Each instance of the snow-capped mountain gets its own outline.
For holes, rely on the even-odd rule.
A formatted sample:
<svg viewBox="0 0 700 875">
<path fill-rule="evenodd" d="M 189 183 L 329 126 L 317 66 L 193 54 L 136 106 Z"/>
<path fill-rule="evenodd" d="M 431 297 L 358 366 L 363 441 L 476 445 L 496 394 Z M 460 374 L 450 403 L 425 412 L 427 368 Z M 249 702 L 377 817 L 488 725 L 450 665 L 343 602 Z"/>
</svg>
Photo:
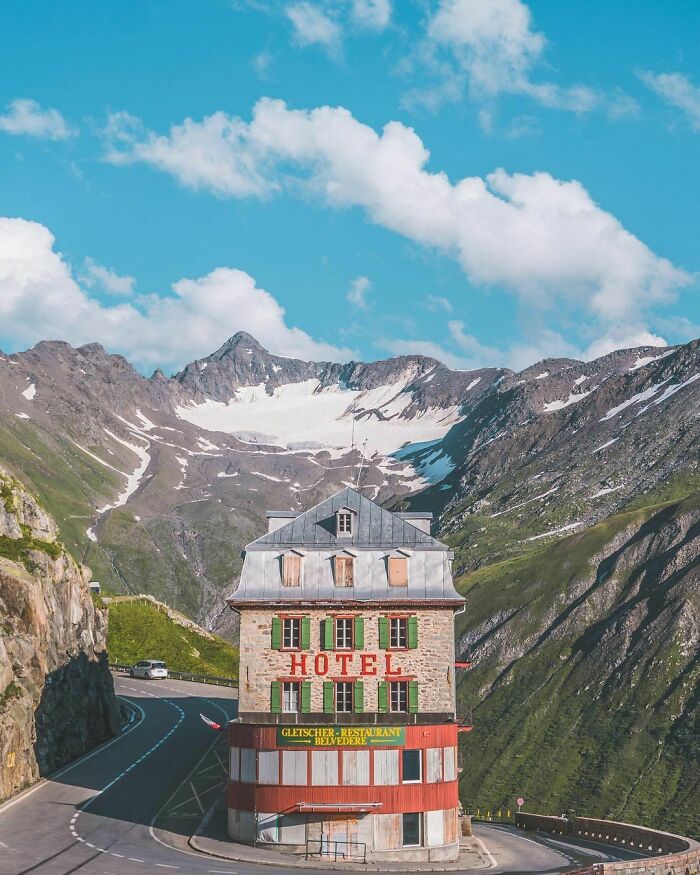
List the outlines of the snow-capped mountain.
<svg viewBox="0 0 700 875">
<path fill-rule="evenodd" d="M 59 342 L 42 342 L 23 354 L 0 355 L 0 457 L 38 493 L 61 523 L 65 541 L 103 583 L 116 588 L 148 591 L 203 621 L 215 622 L 223 590 L 232 586 L 240 567 L 239 548 L 263 529 L 265 509 L 301 510 L 344 484 L 359 484 L 374 500 L 426 504 L 442 515 L 442 532 L 468 532 L 457 562 L 462 569 L 528 548 L 528 543 L 589 524 L 662 481 L 672 466 L 696 464 L 700 363 L 697 343 L 668 350 L 649 348 L 617 352 L 591 363 L 548 359 L 518 374 L 502 369 L 455 372 L 429 357 L 406 356 L 370 363 L 305 362 L 271 354 L 243 332 L 171 378 L 157 372 L 147 380 L 122 359 L 93 344 L 76 349 Z"/>
</svg>

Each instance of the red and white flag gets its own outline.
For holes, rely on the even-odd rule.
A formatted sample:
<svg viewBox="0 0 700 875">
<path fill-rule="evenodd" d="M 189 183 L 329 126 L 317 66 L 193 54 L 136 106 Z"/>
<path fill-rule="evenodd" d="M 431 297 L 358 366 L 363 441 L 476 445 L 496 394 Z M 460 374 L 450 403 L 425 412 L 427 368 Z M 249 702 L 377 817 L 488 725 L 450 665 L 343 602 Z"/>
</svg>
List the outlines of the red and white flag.
<svg viewBox="0 0 700 875">
<path fill-rule="evenodd" d="M 200 717 L 207 726 L 214 730 L 222 730 L 222 726 L 214 721 L 205 716 L 204 714 L 200 713 Z"/>
</svg>

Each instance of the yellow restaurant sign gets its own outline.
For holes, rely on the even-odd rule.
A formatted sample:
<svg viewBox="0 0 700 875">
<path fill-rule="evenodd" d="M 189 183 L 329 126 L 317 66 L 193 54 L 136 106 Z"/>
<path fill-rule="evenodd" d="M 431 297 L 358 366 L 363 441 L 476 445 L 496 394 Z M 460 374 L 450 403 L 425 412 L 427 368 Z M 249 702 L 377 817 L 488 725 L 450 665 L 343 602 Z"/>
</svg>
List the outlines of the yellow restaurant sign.
<svg viewBox="0 0 700 875">
<path fill-rule="evenodd" d="M 277 726 L 277 746 L 335 747 L 372 746 L 382 745 L 393 746 L 403 746 L 405 742 L 405 727 L 381 726 L 364 726 L 360 727 L 346 726 Z"/>
</svg>

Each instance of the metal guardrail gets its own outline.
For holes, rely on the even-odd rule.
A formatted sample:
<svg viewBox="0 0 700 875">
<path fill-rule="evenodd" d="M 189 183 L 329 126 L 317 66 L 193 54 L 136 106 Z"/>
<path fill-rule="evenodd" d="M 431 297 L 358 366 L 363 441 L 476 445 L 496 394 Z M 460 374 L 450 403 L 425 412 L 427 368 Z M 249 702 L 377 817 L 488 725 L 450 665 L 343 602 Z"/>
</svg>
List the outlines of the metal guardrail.
<svg viewBox="0 0 700 875">
<path fill-rule="evenodd" d="M 339 855 L 343 859 L 348 859 L 365 864 L 367 863 L 366 852 L 367 846 L 365 842 L 347 841 L 343 840 L 331 841 L 324 837 L 320 839 L 307 839 L 306 844 L 306 853 L 305 858 L 308 860 L 310 856 L 316 855 L 330 859 L 332 857 L 336 863 Z M 360 859 L 360 854 L 347 854 L 347 848 L 354 847 L 362 849 Z M 310 851 L 310 844 L 319 844 L 319 849 L 318 853 Z M 341 845 L 345 850 L 338 850 Z M 333 845 L 333 851 L 329 850 Z"/>
<path fill-rule="evenodd" d="M 234 687 L 238 687 L 238 680 L 233 678 L 217 677 L 183 672 L 173 671 L 168 668 L 168 674 L 169 678 L 180 680 L 221 686 Z M 128 674 L 134 666 L 110 663 L 109 668 L 114 672 Z"/>
<path fill-rule="evenodd" d="M 470 815 L 473 821 L 482 822 L 509 823 L 514 823 L 516 812 L 512 809 L 503 806 L 499 807 L 470 807 L 465 807 L 465 814 Z"/>
</svg>

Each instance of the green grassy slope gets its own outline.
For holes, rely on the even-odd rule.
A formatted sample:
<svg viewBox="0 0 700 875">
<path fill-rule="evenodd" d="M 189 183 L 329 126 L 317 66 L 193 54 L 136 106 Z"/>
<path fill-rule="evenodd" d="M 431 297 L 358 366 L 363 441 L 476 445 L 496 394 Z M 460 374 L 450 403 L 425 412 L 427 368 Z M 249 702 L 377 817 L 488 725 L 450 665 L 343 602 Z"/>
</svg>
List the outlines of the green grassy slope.
<svg viewBox="0 0 700 875">
<path fill-rule="evenodd" d="M 163 660 L 171 670 L 224 677 L 238 677 L 238 649 L 216 636 L 207 637 L 191 628 L 186 628 L 177 624 L 155 605 L 145 600 L 110 602 L 109 607 L 108 649 L 110 662 L 130 665 L 142 659 L 150 658 Z"/>
<path fill-rule="evenodd" d="M 467 600 L 466 612 L 459 618 L 458 638 L 463 656 L 477 661 L 458 686 L 460 698 L 474 707 L 475 731 L 463 740 L 461 794 L 467 805 L 513 806 L 513 799 L 522 793 L 530 810 L 559 813 L 573 807 L 577 813 L 611 817 L 654 825 L 700 837 L 700 656 L 697 645 L 700 614 L 700 494 L 677 499 L 684 490 L 677 484 L 666 489 L 662 502 L 633 508 L 552 546 L 466 574 L 458 583 Z"/>
</svg>

